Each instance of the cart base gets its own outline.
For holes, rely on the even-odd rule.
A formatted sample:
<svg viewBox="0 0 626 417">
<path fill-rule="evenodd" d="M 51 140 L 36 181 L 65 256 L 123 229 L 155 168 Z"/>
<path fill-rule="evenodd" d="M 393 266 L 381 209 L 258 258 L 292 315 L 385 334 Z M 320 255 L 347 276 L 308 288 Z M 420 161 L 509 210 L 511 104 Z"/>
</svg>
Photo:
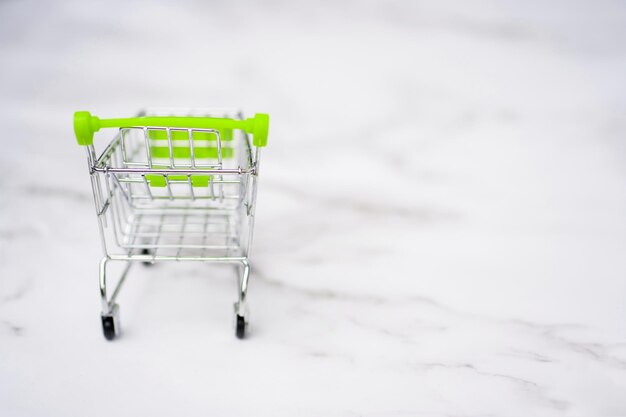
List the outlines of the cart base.
<svg viewBox="0 0 626 417">
<path fill-rule="evenodd" d="M 249 322 L 249 308 L 247 302 L 247 292 L 250 270 L 250 266 L 247 258 L 238 258 L 184 259 L 168 258 L 164 259 L 143 253 L 140 255 L 130 255 L 126 257 L 104 257 L 100 262 L 100 291 L 102 306 L 101 318 L 103 333 L 105 338 L 110 341 L 114 340 L 120 336 L 121 330 L 119 315 L 119 306 L 116 302 L 117 297 L 127 276 L 131 266 L 135 262 L 139 262 L 151 264 L 161 260 L 175 260 L 180 261 L 185 260 L 189 260 L 209 262 L 232 263 L 241 267 L 241 272 L 238 276 L 238 298 L 234 305 L 234 316 L 235 334 L 237 338 L 242 339 L 248 334 Z M 109 262 L 114 260 L 117 261 L 126 261 L 127 264 L 110 298 L 107 296 L 108 292 L 107 283 L 107 266 Z"/>
</svg>

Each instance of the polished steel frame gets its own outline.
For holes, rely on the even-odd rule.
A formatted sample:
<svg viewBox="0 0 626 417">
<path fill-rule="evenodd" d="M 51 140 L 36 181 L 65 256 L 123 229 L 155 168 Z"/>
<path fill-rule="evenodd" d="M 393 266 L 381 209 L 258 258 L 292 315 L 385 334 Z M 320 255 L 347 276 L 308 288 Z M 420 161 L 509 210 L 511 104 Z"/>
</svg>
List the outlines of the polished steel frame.
<svg viewBox="0 0 626 417">
<path fill-rule="evenodd" d="M 191 129 L 136 126 L 120 129 L 99 155 L 93 145 L 87 146 L 87 158 L 103 253 L 99 268 L 99 285 L 103 316 L 118 316 L 117 298 L 132 265 L 137 262 L 150 263 L 165 261 L 191 261 L 229 263 L 238 266 L 238 295 L 235 304 L 235 314 L 244 318 L 247 326 L 249 316 L 247 293 L 250 270 L 249 256 L 253 233 L 260 158 L 260 149 L 253 146 L 246 132 L 235 131 L 231 140 L 223 140 L 219 131 L 210 129 Z M 149 109 L 139 114 L 154 116 L 194 116 L 244 118 L 240 111 L 229 109 Z M 107 269 L 111 261 L 127 262 L 109 297 Z M 198 158 L 200 142 L 193 137 L 197 134 L 212 135 L 213 140 L 202 145 L 215 151 L 216 158 Z M 161 141 L 169 151 L 166 158 L 153 156 L 154 142 L 152 134 L 157 131 L 168 138 Z M 207 187 L 193 186 L 193 176 L 209 177 Z M 183 158 L 176 157 L 176 148 L 182 143 L 189 150 L 190 156 Z M 165 187 L 154 187 L 149 180 L 157 176 L 164 179 Z M 226 148 L 230 148 L 232 159 L 223 155 Z M 188 141 L 180 140 L 180 134 L 187 134 Z M 173 139 L 173 132 L 178 132 L 177 140 Z"/>
</svg>

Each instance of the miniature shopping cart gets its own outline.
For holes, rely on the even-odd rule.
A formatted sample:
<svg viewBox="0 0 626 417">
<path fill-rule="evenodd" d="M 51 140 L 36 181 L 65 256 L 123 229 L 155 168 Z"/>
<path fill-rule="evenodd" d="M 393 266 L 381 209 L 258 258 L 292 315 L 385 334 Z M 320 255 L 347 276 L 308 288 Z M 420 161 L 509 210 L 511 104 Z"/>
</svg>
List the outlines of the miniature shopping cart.
<svg viewBox="0 0 626 417">
<path fill-rule="evenodd" d="M 86 112 L 75 112 L 74 129 L 78 143 L 86 147 L 90 175 L 104 256 L 100 262 L 99 275 L 103 330 L 105 338 L 111 341 L 120 334 L 119 311 L 116 299 L 132 264 L 137 262 L 148 264 L 163 261 L 197 261 L 238 264 L 238 297 L 235 306 L 236 337 L 243 338 L 247 331 L 249 316 L 246 296 L 250 272 L 249 253 L 254 223 L 260 152 L 267 142 L 269 119 L 265 113 L 246 119 L 237 111 L 220 109 L 208 110 L 188 110 L 156 109 L 143 112 L 134 118 L 101 119 Z M 110 296 L 107 287 L 107 266 L 112 261 L 126 261 L 125 268 Z M 103 128 L 118 128 L 117 133 L 98 155 L 94 146 L 94 133 Z"/>
</svg>

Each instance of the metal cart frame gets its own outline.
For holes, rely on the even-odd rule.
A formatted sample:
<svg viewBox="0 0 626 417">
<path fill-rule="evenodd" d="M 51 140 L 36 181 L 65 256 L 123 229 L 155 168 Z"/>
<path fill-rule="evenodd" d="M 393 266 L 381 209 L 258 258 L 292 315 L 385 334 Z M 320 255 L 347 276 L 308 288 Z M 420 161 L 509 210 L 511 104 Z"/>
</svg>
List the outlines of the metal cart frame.
<svg viewBox="0 0 626 417">
<path fill-rule="evenodd" d="M 80 123 L 91 123 L 91 134 L 105 123 L 83 111 L 74 126 L 80 143 L 85 145 L 103 253 L 99 266 L 99 285 L 102 308 L 101 315 L 104 336 L 110 341 L 120 335 L 119 307 L 116 301 L 132 265 L 138 262 L 149 264 L 165 261 L 187 262 L 192 261 L 227 263 L 238 266 L 238 293 L 234 308 L 236 336 L 243 339 L 249 324 L 247 294 L 250 271 L 249 255 L 254 226 L 261 148 L 264 144 L 262 128 L 267 139 L 267 115 L 258 115 L 253 119 L 244 119 L 241 112 L 227 109 L 152 109 L 140 113 L 136 119 L 115 119 L 120 129 L 99 155 L 92 143 L 81 143 Z M 108 267 L 113 260 L 127 263 L 116 285 L 110 289 Z M 195 124 L 209 127 L 181 127 L 182 120 L 190 120 Z M 251 142 L 248 132 L 253 132 L 255 147 Z M 235 124 L 217 123 L 230 120 Z"/>
</svg>

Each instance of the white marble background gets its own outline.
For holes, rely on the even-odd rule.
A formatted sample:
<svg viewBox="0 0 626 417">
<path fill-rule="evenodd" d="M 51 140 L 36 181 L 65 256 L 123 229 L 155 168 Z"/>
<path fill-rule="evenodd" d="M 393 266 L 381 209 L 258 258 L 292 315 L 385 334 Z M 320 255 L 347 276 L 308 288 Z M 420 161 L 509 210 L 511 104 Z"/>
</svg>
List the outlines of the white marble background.
<svg viewBox="0 0 626 417">
<path fill-rule="evenodd" d="M 0 416 L 479 416 L 626 415 L 626 3 L 619 1 L 404 1 L 136 2 L 111 0 L 104 2 L 0 2 L 0 330 Z M 74 110 L 86 109 L 103 116 L 129 115 L 143 105 L 232 105 L 272 114 L 270 143 L 263 163 L 251 286 L 252 333 L 243 343 L 235 338 L 230 323 L 236 288 L 229 270 L 203 265 L 168 265 L 135 269 L 120 300 L 124 336 L 111 344 L 101 337 L 97 283 L 99 245 L 83 151 L 74 142 L 70 118 Z"/>
</svg>

